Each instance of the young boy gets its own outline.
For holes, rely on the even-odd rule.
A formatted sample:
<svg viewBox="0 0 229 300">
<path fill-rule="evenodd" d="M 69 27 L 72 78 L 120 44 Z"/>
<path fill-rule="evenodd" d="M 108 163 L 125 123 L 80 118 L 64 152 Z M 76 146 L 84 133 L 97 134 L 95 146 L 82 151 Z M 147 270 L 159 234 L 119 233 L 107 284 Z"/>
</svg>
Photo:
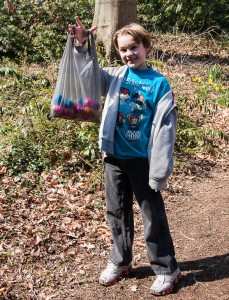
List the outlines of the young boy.
<svg viewBox="0 0 229 300">
<path fill-rule="evenodd" d="M 124 66 L 113 68 L 113 67 L 101 69 L 102 94 L 106 97 L 100 129 L 99 140 L 100 149 L 104 152 L 106 200 L 107 217 L 113 239 L 113 244 L 107 266 L 101 274 L 99 280 L 102 285 L 108 286 L 114 284 L 124 275 L 128 275 L 132 270 L 131 264 L 133 257 L 132 249 L 134 234 L 133 205 L 133 193 L 135 196 L 141 211 L 144 228 L 144 236 L 147 252 L 151 267 L 156 274 L 156 278 L 150 289 L 151 294 L 164 295 L 171 292 L 174 284 L 180 279 L 181 273 L 175 258 L 175 253 L 166 215 L 163 201 L 160 191 L 165 188 L 167 179 L 173 168 L 173 150 L 176 131 L 177 111 L 170 85 L 166 78 L 147 65 L 146 56 L 151 47 L 150 33 L 138 24 L 133 23 L 124 27 L 115 33 L 113 38 L 114 44 L 120 55 Z M 69 29 L 72 33 L 78 44 L 75 51 L 85 51 L 84 44 L 88 33 L 77 16 L 76 19 L 77 26 L 70 25 Z M 88 32 L 93 32 L 97 28 L 93 27 Z"/>
</svg>

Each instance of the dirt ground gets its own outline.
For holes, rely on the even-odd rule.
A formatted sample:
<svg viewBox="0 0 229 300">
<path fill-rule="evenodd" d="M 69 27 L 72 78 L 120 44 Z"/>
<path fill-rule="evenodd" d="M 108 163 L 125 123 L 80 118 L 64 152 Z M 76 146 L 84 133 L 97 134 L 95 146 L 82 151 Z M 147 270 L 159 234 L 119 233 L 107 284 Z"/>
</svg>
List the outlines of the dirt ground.
<svg viewBox="0 0 229 300">
<path fill-rule="evenodd" d="M 23 205 L 18 201 L 7 205 L 8 210 L 2 211 L 1 218 L 1 233 L 3 238 L 1 242 L 0 299 L 36 299 L 43 300 L 54 299 L 58 300 L 93 299 L 151 299 L 156 297 L 148 293 L 154 277 L 148 263 L 142 233 L 142 225 L 139 210 L 135 203 L 135 223 L 136 231 L 134 247 L 134 272 L 129 278 L 125 278 L 116 285 L 108 288 L 100 286 L 98 282 L 99 275 L 105 265 L 110 246 L 111 239 L 104 214 L 104 202 L 100 203 L 91 196 L 85 196 L 86 206 L 80 206 L 78 201 L 76 208 L 70 201 L 71 209 L 58 204 L 58 198 L 55 202 L 52 185 L 52 194 L 47 190 L 47 199 L 53 203 L 49 205 L 40 202 L 40 199 L 31 196 L 24 199 Z M 163 298 L 168 299 L 229 299 L 229 172 L 228 163 L 225 159 L 209 169 L 206 164 L 199 163 L 199 167 L 205 164 L 198 176 L 174 174 L 169 182 L 167 190 L 163 192 L 171 231 L 174 241 L 177 256 L 183 276 L 180 282 L 176 285 L 173 293 Z M 56 186 L 50 176 L 44 179 Z M 70 190 L 74 197 L 82 196 Z M 2 208 L 8 202 L 2 200 Z"/>
<path fill-rule="evenodd" d="M 183 279 L 176 286 L 172 294 L 163 298 L 168 299 L 220 299 L 224 300 L 229 299 L 229 232 L 228 228 L 229 224 L 229 173 L 225 166 L 222 168 L 215 168 L 208 176 L 200 178 L 193 177 L 185 178 L 180 182 L 176 182 L 172 192 L 168 191 L 164 193 L 166 201 L 167 212 L 173 237 L 178 259 L 183 275 Z M 121 281 L 115 286 L 107 288 L 101 287 L 97 282 L 97 278 L 106 261 L 104 258 L 93 254 L 88 260 L 84 262 L 84 270 L 93 279 L 88 283 L 86 279 L 80 284 L 73 285 L 71 292 L 67 295 L 59 290 L 57 299 L 148 299 L 157 298 L 149 294 L 148 290 L 152 283 L 152 279 L 153 273 L 149 267 L 144 246 L 142 239 L 142 229 L 137 207 L 136 210 L 137 219 L 136 223 L 135 252 L 134 273 L 130 277 Z M 79 278 L 74 279 L 79 282 Z"/>
</svg>

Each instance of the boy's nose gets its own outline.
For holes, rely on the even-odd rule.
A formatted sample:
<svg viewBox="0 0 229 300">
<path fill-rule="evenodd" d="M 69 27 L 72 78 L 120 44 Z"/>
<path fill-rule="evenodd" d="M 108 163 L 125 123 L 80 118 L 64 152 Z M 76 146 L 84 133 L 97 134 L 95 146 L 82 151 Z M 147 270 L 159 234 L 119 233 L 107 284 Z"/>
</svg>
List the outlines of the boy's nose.
<svg viewBox="0 0 229 300">
<path fill-rule="evenodd" d="M 133 54 L 132 50 L 127 50 L 127 51 L 126 55 L 129 56 L 131 56 Z"/>
</svg>

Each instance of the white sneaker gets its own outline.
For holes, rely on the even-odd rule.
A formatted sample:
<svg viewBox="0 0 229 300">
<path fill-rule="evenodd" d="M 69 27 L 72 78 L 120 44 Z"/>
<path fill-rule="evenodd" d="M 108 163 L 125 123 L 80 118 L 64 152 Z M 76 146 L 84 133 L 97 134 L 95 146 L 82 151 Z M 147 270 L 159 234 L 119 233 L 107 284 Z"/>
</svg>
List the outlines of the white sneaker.
<svg viewBox="0 0 229 300">
<path fill-rule="evenodd" d="M 131 264 L 127 266 L 117 266 L 110 261 L 108 261 L 108 263 L 105 269 L 101 274 L 99 279 L 99 283 L 103 285 L 108 286 L 112 285 L 118 282 L 119 278 L 123 277 L 124 276 L 128 276 L 132 271 L 132 266 Z"/>
<path fill-rule="evenodd" d="M 170 293 L 173 289 L 173 284 L 178 282 L 181 277 L 182 277 L 181 272 L 179 268 L 177 268 L 175 272 L 170 275 L 157 275 L 155 280 L 150 289 L 150 292 L 155 295 L 166 295 Z"/>
</svg>

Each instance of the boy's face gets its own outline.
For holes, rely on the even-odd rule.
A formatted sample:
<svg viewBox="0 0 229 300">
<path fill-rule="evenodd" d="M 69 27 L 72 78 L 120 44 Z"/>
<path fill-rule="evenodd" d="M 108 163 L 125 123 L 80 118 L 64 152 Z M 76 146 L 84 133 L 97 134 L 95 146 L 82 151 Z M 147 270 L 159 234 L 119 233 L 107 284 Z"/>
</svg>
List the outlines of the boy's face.
<svg viewBox="0 0 229 300">
<path fill-rule="evenodd" d="M 146 61 L 145 61 L 149 48 L 145 48 L 142 43 L 138 44 L 130 34 L 126 34 L 126 35 L 119 36 L 117 40 L 118 44 L 118 47 L 122 62 L 131 68 L 136 69 L 142 70 L 147 69 Z"/>
</svg>

